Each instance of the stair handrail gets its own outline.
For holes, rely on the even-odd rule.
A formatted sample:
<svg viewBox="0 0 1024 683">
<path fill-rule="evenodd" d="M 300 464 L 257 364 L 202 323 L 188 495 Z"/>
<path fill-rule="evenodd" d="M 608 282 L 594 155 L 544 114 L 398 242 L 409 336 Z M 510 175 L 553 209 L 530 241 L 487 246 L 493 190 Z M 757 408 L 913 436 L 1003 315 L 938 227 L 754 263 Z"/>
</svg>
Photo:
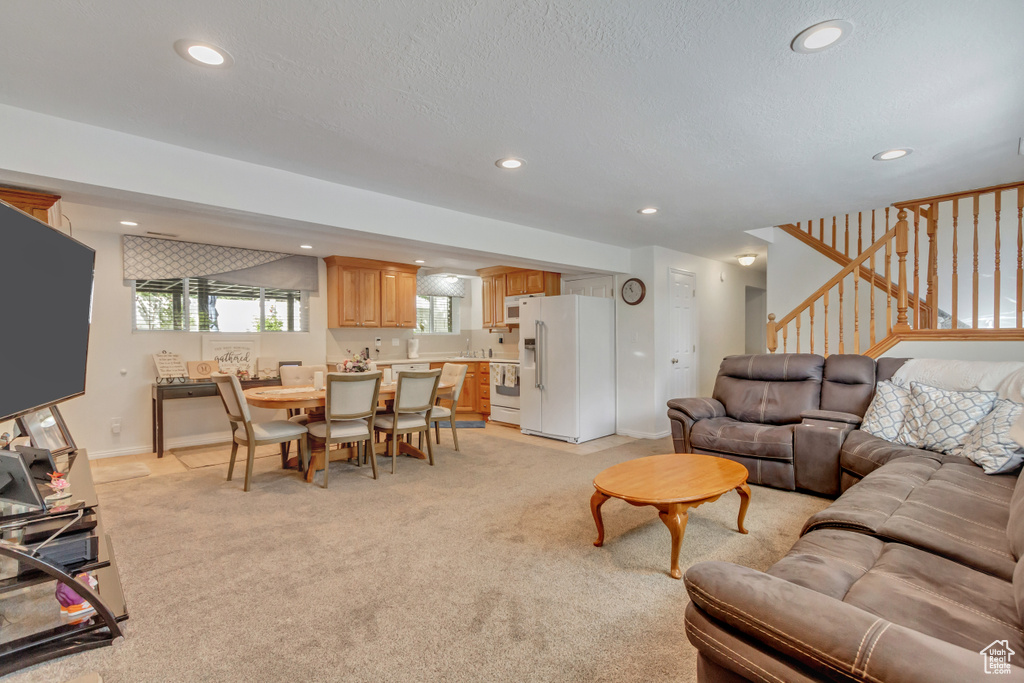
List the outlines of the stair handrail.
<svg viewBox="0 0 1024 683">
<path fill-rule="evenodd" d="M 895 240 L 895 249 L 898 259 L 897 312 L 897 320 L 891 332 L 900 334 L 911 330 L 907 317 L 908 301 L 906 259 L 909 250 L 907 212 L 901 208 L 897 217 L 897 223 L 888 231 L 796 307 L 777 322 L 774 314 L 769 314 L 767 328 L 767 344 L 770 352 L 775 353 L 778 347 L 777 330 L 791 322 L 850 274 L 859 269 L 863 263 L 890 241 Z"/>
</svg>

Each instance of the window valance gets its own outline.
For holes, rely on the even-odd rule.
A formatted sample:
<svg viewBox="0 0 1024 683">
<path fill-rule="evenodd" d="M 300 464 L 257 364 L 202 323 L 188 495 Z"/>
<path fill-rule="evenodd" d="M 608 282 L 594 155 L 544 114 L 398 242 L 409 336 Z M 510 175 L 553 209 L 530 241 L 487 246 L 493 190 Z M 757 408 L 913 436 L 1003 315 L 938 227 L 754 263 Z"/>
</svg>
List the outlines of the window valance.
<svg viewBox="0 0 1024 683">
<path fill-rule="evenodd" d="M 438 296 L 461 297 L 465 297 L 465 280 L 462 278 L 458 278 L 453 282 L 449 282 L 447 276 L 433 275 L 421 275 L 417 277 L 417 294 L 423 296 Z"/>
<path fill-rule="evenodd" d="M 318 292 L 318 261 L 316 257 L 152 238 L 130 235 L 123 235 L 123 278 L 129 280 L 166 279 L 200 277 L 236 284 L 271 288 L 294 289 Z"/>
</svg>

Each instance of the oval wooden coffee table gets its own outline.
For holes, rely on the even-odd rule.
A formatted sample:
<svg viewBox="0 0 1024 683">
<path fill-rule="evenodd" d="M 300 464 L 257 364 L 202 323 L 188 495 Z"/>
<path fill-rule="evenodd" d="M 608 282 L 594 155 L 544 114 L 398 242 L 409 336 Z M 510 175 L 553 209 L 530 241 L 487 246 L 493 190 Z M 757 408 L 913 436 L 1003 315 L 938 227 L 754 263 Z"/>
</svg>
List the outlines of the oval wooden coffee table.
<svg viewBox="0 0 1024 683">
<path fill-rule="evenodd" d="M 730 460 L 713 456 L 694 454 L 667 454 L 640 458 L 615 465 L 604 470 L 593 481 L 596 490 L 591 499 L 591 507 L 599 535 L 594 545 L 603 546 L 604 532 L 601 507 L 610 497 L 618 498 L 635 506 L 649 505 L 658 509 L 660 517 L 671 533 L 672 542 L 670 575 L 679 580 L 682 576 L 678 561 L 680 548 L 688 518 L 688 509 L 717 499 L 734 488 L 741 497 L 737 526 L 740 533 L 747 534 L 743 524 L 750 497 L 750 490 L 746 483 L 748 472 L 743 465 Z"/>
</svg>

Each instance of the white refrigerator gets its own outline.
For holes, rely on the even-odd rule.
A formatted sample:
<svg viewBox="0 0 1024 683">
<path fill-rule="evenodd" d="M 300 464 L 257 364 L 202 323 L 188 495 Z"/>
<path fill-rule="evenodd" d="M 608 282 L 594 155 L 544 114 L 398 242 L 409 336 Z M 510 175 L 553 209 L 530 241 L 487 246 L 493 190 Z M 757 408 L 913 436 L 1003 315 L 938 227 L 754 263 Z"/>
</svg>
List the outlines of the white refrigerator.
<svg viewBox="0 0 1024 683">
<path fill-rule="evenodd" d="M 609 298 L 573 295 L 527 298 L 520 302 L 520 424 L 522 433 L 579 443 L 615 433 L 615 353 L 614 300 Z"/>
</svg>

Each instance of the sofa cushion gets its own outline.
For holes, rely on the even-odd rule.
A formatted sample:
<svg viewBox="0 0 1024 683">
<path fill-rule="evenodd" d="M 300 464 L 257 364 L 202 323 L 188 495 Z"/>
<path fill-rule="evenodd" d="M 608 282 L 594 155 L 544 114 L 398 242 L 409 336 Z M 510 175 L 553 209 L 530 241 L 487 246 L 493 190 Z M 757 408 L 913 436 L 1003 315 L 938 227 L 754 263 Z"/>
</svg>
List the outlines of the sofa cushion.
<svg viewBox="0 0 1024 683">
<path fill-rule="evenodd" d="M 824 361 L 820 401 L 820 410 L 850 413 L 863 417 L 872 399 L 875 389 L 875 378 L 876 364 L 874 359 L 868 356 L 849 354 L 831 354 Z"/>
<path fill-rule="evenodd" d="M 696 448 L 708 451 L 726 453 L 792 462 L 793 458 L 793 425 L 775 426 L 738 421 L 729 417 L 704 419 L 693 424 L 690 436 L 691 444 Z"/>
<path fill-rule="evenodd" d="M 1013 587 L 1010 581 L 981 573 L 961 564 L 916 548 L 841 529 L 824 529 L 804 535 L 783 559 L 768 570 L 768 574 L 819 592 L 872 613 L 888 621 L 977 652 L 997 638 L 1008 640 L 1011 648 L 1019 652 L 1024 640 Z"/>
<path fill-rule="evenodd" d="M 1018 476 L 1016 485 L 1012 494 L 1009 511 L 1009 520 L 1007 526 L 1007 536 L 1011 551 L 1016 559 L 1024 558 L 1024 478 Z"/>
<path fill-rule="evenodd" d="M 729 356 L 722 361 L 716 382 L 713 397 L 725 406 L 727 416 L 740 421 L 765 424 L 790 424 L 800 422 L 802 411 L 819 409 L 822 374 L 824 358 L 813 354 L 756 354 L 744 356 Z"/>
<path fill-rule="evenodd" d="M 945 453 L 955 453 L 961 449 L 968 434 L 993 408 L 997 397 L 995 392 L 973 391 L 949 391 L 913 381 L 910 388 L 911 400 L 910 410 L 898 441 L 913 447 Z"/>
<path fill-rule="evenodd" d="M 886 381 L 878 383 L 873 399 L 865 413 L 861 428 L 868 433 L 891 442 L 896 442 L 904 427 L 911 404 L 910 389 L 896 385 L 891 382 Z"/>
<path fill-rule="evenodd" d="M 861 430 L 853 430 L 843 444 L 840 459 L 841 469 L 859 477 L 863 477 L 890 461 L 898 458 L 911 456 L 934 460 L 940 463 L 957 463 L 966 464 L 971 462 L 960 455 L 944 454 L 893 443 L 869 434 Z"/>
<path fill-rule="evenodd" d="M 962 455 L 982 467 L 987 474 L 1009 473 L 1019 468 L 1024 460 L 1024 449 L 1009 436 L 1010 429 L 1024 410 L 1024 406 L 1001 398 L 990 413 L 980 420 L 967 436 L 963 444 Z"/>
<path fill-rule="evenodd" d="M 1010 518 L 1010 504 L 1016 482 L 1012 475 L 985 475 L 979 467 L 969 463 L 943 463 L 929 458 L 905 457 L 891 462 L 870 474 L 847 491 L 828 508 L 810 517 L 804 528 L 804 534 L 824 527 L 849 529 L 914 546 L 1008 581 L 1012 576 L 1017 558 L 1012 552 L 1007 530 Z"/>
</svg>

